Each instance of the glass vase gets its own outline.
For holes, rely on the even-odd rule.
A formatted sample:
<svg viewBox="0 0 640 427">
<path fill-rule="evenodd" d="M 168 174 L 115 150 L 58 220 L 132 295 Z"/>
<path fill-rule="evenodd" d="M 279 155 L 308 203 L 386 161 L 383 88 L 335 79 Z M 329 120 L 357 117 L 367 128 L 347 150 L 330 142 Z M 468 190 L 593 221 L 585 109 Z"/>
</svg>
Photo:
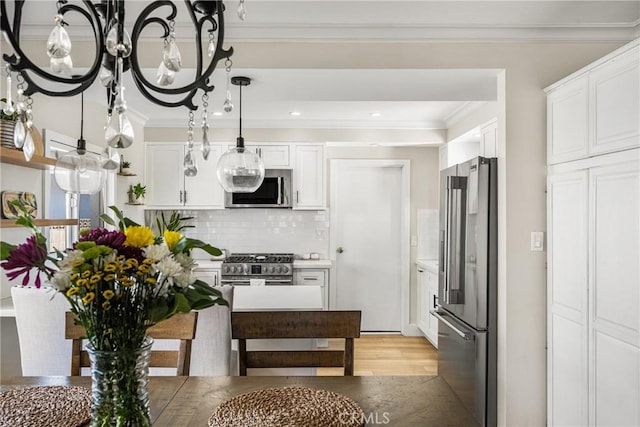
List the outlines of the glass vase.
<svg viewBox="0 0 640 427">
<path fill-rule="evenodd" d="M 90 344 L 86 346 L 91 365 L 92 389 L 92 427 L 138 427 L 151 426 L 149 408 L 148 385 L 148 375 L 152 343 L 154 339 L 147 337 L 139 349 L 128 351 L 101 351 L 93 349 Z"/>
</svg>

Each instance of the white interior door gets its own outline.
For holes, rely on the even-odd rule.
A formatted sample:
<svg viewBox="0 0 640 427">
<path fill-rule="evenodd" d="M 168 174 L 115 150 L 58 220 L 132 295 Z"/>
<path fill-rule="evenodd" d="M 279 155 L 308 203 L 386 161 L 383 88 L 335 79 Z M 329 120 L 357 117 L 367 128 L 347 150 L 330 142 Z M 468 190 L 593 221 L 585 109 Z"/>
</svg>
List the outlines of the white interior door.
<svg viewBox="0 0 640 427">
<path fill-rule="evenodd" d="M 403 200 L 407 193 L 402 164 L 390 162 L 359 160 L 350 161 L 334 160 L 331 164 L 331 201 L 332 233 L 331 244 L 335 259 L 335 274 L 334 293 L 335 309 L 356 309 L 362 311 L 362 331 L 402 331 L 402 303 L 406 277 L 403 273 L 404 263 L 403 243 L 405 239 L 404 209 L 409 204 Z"/>
</svg>

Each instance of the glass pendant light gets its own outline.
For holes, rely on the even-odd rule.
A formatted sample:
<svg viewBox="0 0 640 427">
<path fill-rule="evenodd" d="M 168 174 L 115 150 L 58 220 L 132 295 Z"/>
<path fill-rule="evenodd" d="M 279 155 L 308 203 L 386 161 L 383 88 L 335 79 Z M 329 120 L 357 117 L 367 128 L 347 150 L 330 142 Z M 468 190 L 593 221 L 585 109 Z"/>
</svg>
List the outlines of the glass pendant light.
<svg viewBox="0 0 640 427">
<path fill-rule="evenodd" d="M 242 87 L 250 84 L 251 80 L 247 77 L 232 77 L 231 83 L 240 87 L 239 106 L 239 135 L 237 139 L 237 145 L 222 155 L 217 164 L 217 175 L 220 183 L 227 192 L 254 192 L 263 182 L 265 172 L 263 160 L 252 151 L 246 149 L 244 145 L 244 139 L 242 136 Z"/>
<path fill-rule="evenodd" d="M 98 155 L 86 150 L 86 142 L 83 137 L 83 91 L 81 97 L 81 133 L 80 138 L 77 143 L 77 149 L 63 154 L 57 161 L 54 170 L 54 175 L 56 183 L 63 191 L 82 194 L 93 194 L 99 192 L 102 188 L 106 180 L 106 170 L 102 167 L 103 161 Z"/>
</svg>

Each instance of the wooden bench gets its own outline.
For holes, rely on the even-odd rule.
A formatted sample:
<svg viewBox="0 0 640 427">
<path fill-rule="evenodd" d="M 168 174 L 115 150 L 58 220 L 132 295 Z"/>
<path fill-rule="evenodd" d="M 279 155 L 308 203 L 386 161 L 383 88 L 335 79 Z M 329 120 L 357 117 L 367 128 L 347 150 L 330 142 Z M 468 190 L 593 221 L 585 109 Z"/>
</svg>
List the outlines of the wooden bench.
<svg viewBox="0 0 640 427">
<path fill-rule="evenodd" d="M 239 373 L 242 377 L 247 375 L 247 368 L 319 367 L 344 367 L 344 375 L 352 376 L 354 371 L 354 338 L 360 338 L 361 311 L 254 311 L 250 312 L 231 312 L 232 338 L 239 340 Z M 268 351 L 246 351 L 246 339 L 293 339 L 295 338 L 345 338 L 345 350 L 316 350 L 302 351 L 298 350 Z"/>
</svg>

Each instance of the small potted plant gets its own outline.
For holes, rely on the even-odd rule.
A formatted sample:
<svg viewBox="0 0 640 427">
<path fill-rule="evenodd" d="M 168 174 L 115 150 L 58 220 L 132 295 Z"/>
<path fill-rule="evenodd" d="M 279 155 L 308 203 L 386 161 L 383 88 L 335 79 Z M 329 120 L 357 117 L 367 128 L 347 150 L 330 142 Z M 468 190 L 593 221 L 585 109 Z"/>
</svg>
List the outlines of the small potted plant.
<svg viewBox="0 0 640 427">
<path fill-rule="evenodd" d="M 121 163 L 121 169 L 120 173 L 123 175 L 132 175 L 130 167 L 131 165 L 131 163 L 123 160 Z"/>
<path fill-rule="evenodd" d="M 146 187 L 139 183 L 134 186 L 130 186 L 128 191 L 129 201 L 130 204 L 144 204 L 144 197 L 146 193 Z"/>
<path fill-rule="evenodd" d="M 14 109 L 13 113 L 9 114 L 5 113 L 5 106 L 7 106 L 7 101 L 5 97 L 0 100 L 0 144 L 4 147 L 14 148 L 14 131 L 16 122 L 19 118 L 20 114 L 15 108 L 15 104 L 12 102 L 11 103 Z"/>
</svg>

